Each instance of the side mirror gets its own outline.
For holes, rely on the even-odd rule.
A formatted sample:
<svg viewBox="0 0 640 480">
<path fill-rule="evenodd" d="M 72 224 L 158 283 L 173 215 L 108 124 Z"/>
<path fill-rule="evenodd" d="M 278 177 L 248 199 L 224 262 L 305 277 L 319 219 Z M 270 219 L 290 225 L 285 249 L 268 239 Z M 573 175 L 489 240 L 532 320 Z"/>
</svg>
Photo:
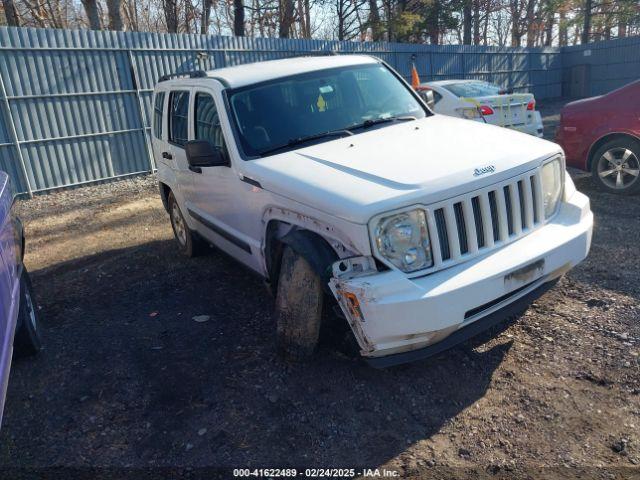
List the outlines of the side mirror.
<svg viewBox="0 0 640 480">
<path fill-rule="evenodd" d="M 228 166 L 229 162 L 221 148 L 215 146 L 210 142 L 206 140 L 193 140 L 186 143 L 185 148 L 189 169 L 197 173 L 201 173 L 201 167 L 224 166 Z"/>
<path fill-rule="evenodd" d="M 435 104 L 435 99 L 433 91 L 430 89 L 422 89 L 417 91 L 420 97 L 424 100 L 428 107 L 432 110 L 434 110 Z"/>
</svg>

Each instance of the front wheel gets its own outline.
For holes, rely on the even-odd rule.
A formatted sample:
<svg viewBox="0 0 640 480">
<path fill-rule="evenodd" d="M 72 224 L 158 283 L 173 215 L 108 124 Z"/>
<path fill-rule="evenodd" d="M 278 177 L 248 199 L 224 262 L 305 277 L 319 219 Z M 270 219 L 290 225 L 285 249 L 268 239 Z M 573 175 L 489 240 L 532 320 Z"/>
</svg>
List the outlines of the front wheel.
<svg viewBox="0 0 640 480">
<path fill-rule="evenodd" d="M 321 322 L 323 303 L 323 289 L 321 279 L 313 270 L 307 261 L 287 245 L 283 252 L 276 297 L 277 341 L 279 353 L 286 359 L 297 361 L 304 360 L 312 355 L 318 342 Z"/>
<path fill-rule="evenodd" d="M 20 296 L 18 318 L 18 325 L 14 339 L 14 348 L 16 353 L 20 356 L 29 356 L 37 354 L 41 349 L 41 340 L 39 323 L 39 316 L 32 290 L 31 282 L 27 271 L 23 268 L 20 280 Z"/>
<path fill-rule="evenodd" d="M 632 139 L 622 138 L 609 141 L 603 145 L 595 152 L 592 163 L 592 175 L 595 181 L 602 189 L 611 193 L 622 194 L 635 194 L 640 192 L 640 143 Z"/>
</svg>

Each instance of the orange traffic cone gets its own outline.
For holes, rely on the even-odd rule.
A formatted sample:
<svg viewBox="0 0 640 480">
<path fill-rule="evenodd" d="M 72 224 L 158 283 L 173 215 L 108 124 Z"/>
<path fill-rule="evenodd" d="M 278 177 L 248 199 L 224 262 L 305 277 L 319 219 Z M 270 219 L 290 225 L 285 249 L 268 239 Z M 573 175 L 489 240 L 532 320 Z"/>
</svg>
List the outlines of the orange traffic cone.
<svg viewBox="0 0 640 480">
<path fill-rule="evenodd" d="M 415 64 L 413 64 L 411 74 L 411 84 L 414 89 L 417 89 L 420 85 L 420 80 Z"/>
</svg>

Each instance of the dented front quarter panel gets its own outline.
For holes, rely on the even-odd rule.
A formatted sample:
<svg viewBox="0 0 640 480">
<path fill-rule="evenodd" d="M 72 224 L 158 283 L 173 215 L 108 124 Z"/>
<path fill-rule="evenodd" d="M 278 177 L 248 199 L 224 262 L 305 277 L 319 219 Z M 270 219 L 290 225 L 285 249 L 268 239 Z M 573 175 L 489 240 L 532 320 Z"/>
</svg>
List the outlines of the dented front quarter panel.
<svg viewBox="0 0 640 480">
<path fill-rule="evenodd" d="M 339 259 L 353 256 L 370 254 L 370 246 L 368 242 L 368 234 L 366 225 L 356 224 L 328 215 L 302 204 L 297 204 L 287 207 L 271 204 L 265 208 L 262 217 L 263 231 L 265 231 L 270 222 L 275 221 L 279 222 L 277 236 L 283 238 L 293 227 L 314 232 L 327 241 L 335 251 Z M 267 271 L 265 254 L 266 244 L 266 237 L 262 235 L 262 260 L 265 264 L 265 272 Z"/>
<path fill-rule="evenodd" d="M 363 313 L 363 307 L 375 302 L 375 297 L 371 296 L 366 279 L 357 286 L 348 281 L 377 273 L 375 262 L 372 257 L 361 257 L 344 258 L 332 264 L 333 276 L 328 284 L 349 324 L 359 345 L 362 355 L 366 355 L 375 349 L 368 339 L 363 328 L 365 321 Z"/>
</svg>

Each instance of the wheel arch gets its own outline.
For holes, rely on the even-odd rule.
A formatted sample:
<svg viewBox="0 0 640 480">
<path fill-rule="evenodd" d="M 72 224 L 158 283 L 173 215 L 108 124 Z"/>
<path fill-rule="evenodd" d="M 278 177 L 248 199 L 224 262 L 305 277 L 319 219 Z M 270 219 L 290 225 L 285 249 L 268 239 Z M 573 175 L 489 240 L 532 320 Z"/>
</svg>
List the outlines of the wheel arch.
<svg viewBox="0 0 640 480">
<path fill-rule="evenodd" d="M 158 185 L 159 191 L 163 206 L 168 213 L 169 209 L 168 200 L 170 192 L 172 191 L 170 187 L 165 183 L 161 181 L 160 181 Z"/>
<path fill-rule="evenodd" d="M 321 278 L 325 290 L 329 293 L 328 283 L 331 276 L 331 265 L 339 259 L 339 255 L 329 241 L 318 233 L 299 225 L 287 223 L 281 220 L 273 219 L 268 222 L 266 229 L 264 251 L 265 264 L 267 273 L 267 278 L 273 291 L 276 292 L 282 256 L 285 246 L 288 246 L 307 261 L 316 274 Z"/>
<path fill-rule="evenodd" d="M 594 142 L 589 149 L 587 156 L 587 171 L 591 171 L 593 163 L 595 153 L 601 146 L 610 141 L 617 139 L 630 139 L 640 144 L 640 140 L 637 136 L 627 132 L 612 132 L 604 135 Z"/>
</svg>

